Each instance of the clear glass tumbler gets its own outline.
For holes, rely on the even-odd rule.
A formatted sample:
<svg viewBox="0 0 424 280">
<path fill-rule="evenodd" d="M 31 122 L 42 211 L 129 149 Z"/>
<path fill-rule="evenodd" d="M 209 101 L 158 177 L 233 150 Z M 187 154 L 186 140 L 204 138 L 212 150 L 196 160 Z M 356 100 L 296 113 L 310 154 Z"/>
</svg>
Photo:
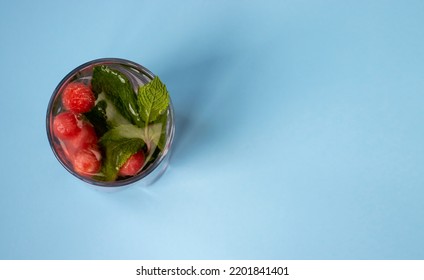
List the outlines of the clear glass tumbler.
<svg viewBox="0 0 424 280">
<path fill-rule="evenodd" d="M 130 85 L 135 96 L 137 96 L 139 87 L 148 84 L 155 78 L 154 74 L 144 67 L 136 63 L 127 60 L 115 58 L 103 58 L 88 62 L 76 68 L 63 78 L 54 91 L 49 102 L 46 116 L 47 136 L 54 154 L 66 170 L 81 180 L 102 189 L 113 187 L 122 187 L 139 181 L 147 186 L 157 180 L 167 168 L 175 129 L 173 107 L 169 96 L 169 103 L 166 110 L 159 117 L 162 121 L 143 127 L 138 127 L 126 118 L 119 114 L 118 106 L 103 96 L 105 94 L 95 94 L 94 108 L 105 116 L 103 123 L 110 123 L 108 118 L 113 118 L 113 126 L 107 127 L 96 127 L 98 114 L 90 115 L 93 109 L 89 112 L 71 114 L 75 119 L 66 115 L 68 109 L 65 103 L 63 95 L 69 84 L 82 84 L 88 88 L 92 88 L 91 82 L 93 78 L 93 69 L 103 67 L 115 73 L 120 73 L 118 77 Z M 122 156 L 130 147 L 125 144 L 131 145 L 140 143 L 144 159 L 142 167 L 133 174 L 129 175 L 114 172 L 122 168 Z M 62 114 L 68 118 L 64 123 L 78 123 L 75 129 L 79 132 L 71 139 L 58 137 L 56 117 Z M 81 161 L 81 153 L 84 159 L 92 157 L 99 166 L 95 166 L 92 173 L 85 173 L 80 171 Z M 84 141 L 92 143 L 86 155 L 79 147 Z M 119 132 L 117 141 L 114 133 L 109 132 L 108 137 L 104 137 L 108 131 L 113 129 Z M 68 128 L 61 123 L 59 128 L 68 133 Z M 149 137 L 157 141 L 146 141 L 146 136 L 149 132 Z M 112 170 L 113 176 L 105 176 L 108 170 Z M 111 165 L 114 161 L 119 162 L 116 167 Z M 127 99 L 118 97 L 120 103 Z M 128 110 L 133 110 L 132 106 L 127 106 Z M 109 145 L 102 145 L 103 141 Z M 143 139 L 147 144 L 138 139 Z M 91 140 L 80 140 L 89 138 Z M 106 142 L 104 138 L 111 141 Z"/>
</svg>

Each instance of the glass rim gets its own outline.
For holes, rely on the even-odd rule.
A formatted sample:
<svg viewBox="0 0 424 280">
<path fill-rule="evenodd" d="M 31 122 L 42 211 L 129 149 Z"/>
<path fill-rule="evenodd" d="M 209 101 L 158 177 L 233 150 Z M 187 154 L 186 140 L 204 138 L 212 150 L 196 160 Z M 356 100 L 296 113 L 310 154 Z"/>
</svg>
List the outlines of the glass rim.
<svg viewBox="0 0 424 280">
<path fill-rule="evenodd" d="M 174 117 L 174 111 L 171 98 L 170 98 L 168 110 L 169 110 L 169 116 L 171 123 L 169 130 L 169 134 L 166 141 L 165 148 L 159 157 L 144 170 L 138 174 L 125 179 L 114 181 L 101 181 L 85 177 L 77 173 L 67 164 L 63 160 L 55 148 L 54 137 L 52 134 L 51 123 L 52 112 L 55 101 L 63 86 L 66 85 L 75 74 L 84 69 L 95 65 L 108 64 L 118 64 L 131 67 L 138 70 L 152 80 L 155 76 L 152 72 L 142 65 L 126 59 L 116 58 L 98 58 L 100 59 L 95 59 L 82 64 L 72 70 L 58 83 L 51 96 L 47 107 L 46 118 L 46 125 L 47 137 L 51 148 L 56 158 L 67 171 L 79 179 L 87 183 L 98 186 L 107 188 L 114 187 L 123 187 L 141 180 L 153 172 L 159 166 L 169 153 L 173 142 L 175 130 Z"/>
</svg>

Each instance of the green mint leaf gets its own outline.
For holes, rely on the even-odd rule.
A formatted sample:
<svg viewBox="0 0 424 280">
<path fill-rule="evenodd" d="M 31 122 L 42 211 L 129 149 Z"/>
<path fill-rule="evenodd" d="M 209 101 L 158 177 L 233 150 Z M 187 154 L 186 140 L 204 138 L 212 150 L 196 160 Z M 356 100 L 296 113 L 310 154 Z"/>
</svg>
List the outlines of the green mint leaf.
<svg viewBox="0 0 424 280">
<path fill-rule="evenodd" d="M 139 110 L 137 101 L 137 97 L 132 87 L 131 83 L 125 75 L 116 70 L 104 65 L 95 66 L 93 70 L 92 85 L 93 92 L 99 96 L 103 91 L 106 96 L 114 105 L 121 115 L 135 125 L 141 126 L 143 122 L 142 121 L 139 114 Z"/>
<path fill-rule="evenodd" d="M 138 92 L 139 114 L 144 121 L 146 125 L 152 122 L 156 121 L 157 118 L 167 110 L 169 103 L 169 95 L 165 85 L 164 85 L 156 75 L 153 80 L 143 86 L 139 86 Z"/>
<path fill-rule="evenodd" d="M 109 181 L 116 180 L 120 169 L 130 156 L 141 150 L 145 146 L 145 142 L 140 137 L 142 130 L 134 125 L 122 125 L 115 128 L 111 129 L 102 136 L 99 142 L 104 151 L 104 160 L 102 170 L 103 175 L 104 173 L 104 180 Z"/>
</svg>

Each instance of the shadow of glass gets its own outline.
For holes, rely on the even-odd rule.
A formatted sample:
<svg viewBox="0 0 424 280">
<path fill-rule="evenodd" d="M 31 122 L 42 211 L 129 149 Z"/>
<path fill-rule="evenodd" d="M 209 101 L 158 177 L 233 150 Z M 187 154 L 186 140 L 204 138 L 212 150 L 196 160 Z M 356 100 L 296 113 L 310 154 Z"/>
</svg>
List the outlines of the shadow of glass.
<svg viewBox="0 0 424 280">
<path fill-rule="evenodd" d="M 169 72 L 160 74 L 166 82 L 171 95 L 175 111 L 175 123 L 176 127 L 171 162 L 176 163 L 182 163 L 197 149 L 214 140 L 218 133 L 215 133 L 217 129 L 213 116 L 214 108 L 227 93 L 218 87 L 222 80 L 227 74 L 228 68 L 234 56 L 223 53 L 211 53 L 199 56 L 203 58 L 187 60 L 173 67 L 169 67 Z"/>
</svg>

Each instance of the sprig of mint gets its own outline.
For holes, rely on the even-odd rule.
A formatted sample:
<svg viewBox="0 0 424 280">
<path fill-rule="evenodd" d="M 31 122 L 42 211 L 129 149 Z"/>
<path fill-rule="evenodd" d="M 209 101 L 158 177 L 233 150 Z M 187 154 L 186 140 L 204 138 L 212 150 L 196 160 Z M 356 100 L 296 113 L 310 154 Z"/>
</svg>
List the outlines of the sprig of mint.
<svg viewBox="0 0 424 280">
<path fill-rule="evenodd" d="M 133 90 L 131 83 L 125 75 L 117 70 L 103 65 L 94 67 L 92 83 L 93 90 L 97 95 L 96 106 L 85 116 L 95 125 L 104 126 L 99 143 L 104 151 L 102 172 L 106 181 L 116 180 L 120 169 L 130 156 L 143 148 L 145 152 L 145 165 L 153 161 L 159 155 L 159 151 L 164 149 L 166 138 L 167 111 L 170 101 L 168 92 L 165 86 L 156 75 L 149 83 L 139 87 L 137 95 Z"/>
</svg>

